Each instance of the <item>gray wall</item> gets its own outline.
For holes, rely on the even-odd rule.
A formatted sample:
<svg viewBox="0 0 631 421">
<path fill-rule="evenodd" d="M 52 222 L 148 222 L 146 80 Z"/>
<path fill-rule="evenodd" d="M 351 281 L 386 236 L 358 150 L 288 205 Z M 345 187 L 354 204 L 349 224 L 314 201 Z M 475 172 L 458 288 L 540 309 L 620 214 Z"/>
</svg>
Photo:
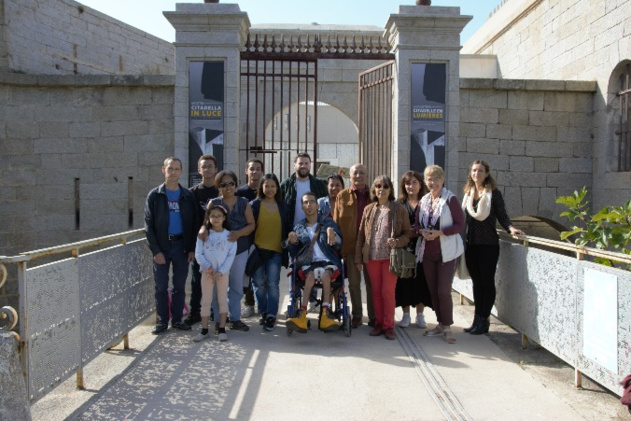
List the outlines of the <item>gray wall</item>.
<svg viewBox="0 0 631 421">
<path fill-rule="evenodd" d="M 513 217 L 526 215 L 543 217 L 566 223 L 559 215 L 563 208 L 555 203 L 557 196 L 570 194 L 584 186 L 592 188 L 592 102 L 596 86 L 594 82 L 478 79 L 460 79 L 461 96 L 460 125 L 460 162 L 459 187 L 463 188 L 471 163 L 478 158 L 490 163 L 492 173 L 505 197 L 508 214 Z"/>
<path fill-rule="evenodd" d="M 619 137 L 614 133 L 619 127 L 616 123 L 619 119 L 619 101 L 615 94 L 621 90 L 616 82 L 621 67 L 631 62 L 631 32 L 628 27 L 631 16 L 631 0 L 561 0 L 553 1 L 531 0 L 510 0 L 502 4 L 483 26 L 463 45 L 462 54 L 491 54 L 497 57 L 500 77 L 516 79 L 595 80 L 598 86 L 593 101 L 593 154 L 593 186 L 599 186 L 593 190 L 592 210 L 596 211 L 607 205 L 621 205 L 631 197 L 631 171 L 617 172 L 617 162 Z"/>
<path fill-rule="evenodd" d="M 6 74 L 0 76 L 0 204 L 0 255 L 14 255 L 20 252 L 86 239 L 128 230 L 128 205 L 133 207 L 133 228 L 142 228 L 144 201 L 149 190 L 164 181 L 160 169 L 164 158 L 173 154 L 173 110 L 174 76 L 41 76 Z M 0 306 L 8 299 L 14 305 L 18 287 L 15 279 L 11 279 L 0 291 Z M 75 179 L 79 181 L 80 227 L 75 226 Z"/>
<path fill-rule="evenodd" d="M 174 61 L 175 49 L 171 43 L 137 29 L 72 0 L 0 0 L 0 71 L 10 71 L 22 73 L 39 74 L 175 74 Z"/>
</svg>

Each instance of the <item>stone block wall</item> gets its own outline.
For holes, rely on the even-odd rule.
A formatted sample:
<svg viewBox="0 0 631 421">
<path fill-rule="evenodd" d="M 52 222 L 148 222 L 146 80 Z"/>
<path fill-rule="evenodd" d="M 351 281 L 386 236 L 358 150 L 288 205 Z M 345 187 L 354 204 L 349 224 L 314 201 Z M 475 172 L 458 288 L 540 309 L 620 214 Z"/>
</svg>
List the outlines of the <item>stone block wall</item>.
<svg viewBox="0 0 631 421">
<path fill-rule="evenodd" d="M 134 74 L 139 75 L 174 74 L 175 49 L 171 43 L 137 29 L 72 0 L 0 0 L 0 71 L 11 71 L 20 73 L 61 75 L 66 74 Z"/>
<path fill-rule="evenodd" d="M 597 81 L 597 91 L 593 101 L 593 140 L 592 144 L 593 170 L 593 193 L 592 210 L 596 211 L 608 205 L 621 205 L 631 197 L 631 171 L 618 171 L 617 167 L 619 138 L 617 134 L 619 117 L 617 71 L 631 62 L 631 0 L 557 0 L 553 1 L 533 0 L 511 0 L 503 3 L 489 19 L 463 46 L 462 53 L 497 56 L 500 78 L 525 79 L 550 79 L 562 84 L 567 80 L 582 80 Z"/>
<path fill-rule="evenodd" d="M 559 216 L 563 208 L 555 203 L 557 196 L 570 194 L 583 186 L 592 187 L 592 101 L 595 89 L 595 82 L 570 82 L 484 79 L 460 79 L 460 128 L 459 163 L 460 168 L 458 184 L 460 197 L 471 163 L 478 158 L 490 163 L 492 174 L 505 197 L 508 212 L 511 217 L 528 215 L 542 217 L 565 223 Z"/>
<path fill-rule="evenodd" d="M 174 153 L 173 112 L 174 76 L 39 76 L 7 74 L 0 76 L 0 204 L 0 255 L 14 255 L 22 252 L 106 235 L 142 227 L 144 201 L 149 190 L 164 181 L 160 168 L 164 159 Z M 4 300 L 17 295 L 17 282 L 10 281 L 0 292 L 0 306 Z M 130 228 L 128 221 L 130 205 L 133 211 L 133 223 Z M 75 218 L 75 206 L 80 210 L 79 225 Z"/>
</svg>

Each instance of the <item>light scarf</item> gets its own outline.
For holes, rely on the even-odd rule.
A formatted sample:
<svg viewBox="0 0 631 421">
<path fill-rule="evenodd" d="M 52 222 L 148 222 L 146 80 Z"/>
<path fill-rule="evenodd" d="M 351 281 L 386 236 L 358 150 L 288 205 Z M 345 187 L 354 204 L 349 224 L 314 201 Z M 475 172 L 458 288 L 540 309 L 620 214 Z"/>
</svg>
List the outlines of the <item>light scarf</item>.
<svg viewBox="0 0 631 421">
<path fill-rule="evenodd" d="M 423 214 L 419 216 L 419 220 L 422 220 L 422 227 L 435 226 L 440 217 L 445 206 L 448 206 L 447 202 L 453 195 L 450 191 L 443 187 L 439 196 L 437 204 L 433 213 L 432 212 L 432 198 L 431 193 L 426 194 L 421 200 L 419 207 L 418 207 Z M 416 248 L 416 258 L 417 262 L 421 262 L 423 257 L 426 240 L 421 236 L 419 236 Z M 432 213 L 431 221 L 429 216 Z"/>
<path fill-rule="evenodd" d="M 463 209 L 467 211 L 469 215 L 479 221 L 483 221 L 488 218 L 490 214 L 492 197 L 492 192 L 489 190 L 484 190 L 480 195 L 480 199 L 477 208 L 477 212 L 474 208 L 473 203 L 473 196 L 471 188 L 468 193 L 464 196 L 462 205 Z"/>
</svg>

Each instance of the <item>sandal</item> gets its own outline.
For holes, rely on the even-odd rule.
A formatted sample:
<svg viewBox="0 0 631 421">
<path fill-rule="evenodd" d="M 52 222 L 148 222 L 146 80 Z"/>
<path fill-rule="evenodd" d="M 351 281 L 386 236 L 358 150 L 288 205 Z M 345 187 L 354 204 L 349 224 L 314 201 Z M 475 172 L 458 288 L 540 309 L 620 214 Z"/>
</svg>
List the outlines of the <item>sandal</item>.
<svg viewBox="0 0 631 421">
<path fill-rule="evenodd" d="M 443 332 L 444 337 L 445 341 L 449 344 L 454 344 L 456 343 L 456 339 L 453 335 L 451 329 L 444 329 Z"/>
<path fill-rule="evenodd" d="M 437 325 L 434 329 L 428 330 L 425 331 L 423 335 L 424 336 L 438 336 L 443 334 L 443 328 L 439 325 Z"/>
</svg>

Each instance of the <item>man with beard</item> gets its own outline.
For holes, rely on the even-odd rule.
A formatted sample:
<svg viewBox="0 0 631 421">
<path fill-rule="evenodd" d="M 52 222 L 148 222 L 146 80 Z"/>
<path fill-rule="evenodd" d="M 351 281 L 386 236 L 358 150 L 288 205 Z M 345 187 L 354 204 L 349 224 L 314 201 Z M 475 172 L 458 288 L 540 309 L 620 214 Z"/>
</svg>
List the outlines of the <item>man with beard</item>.
<svg viewBox="0 0 631 421">
<path fill-rule="evenodd" d="M 301 198 L 305 193 L 310 192 L 314 193 L 317 199 L 328 195 L 327 184 L 325 180 L 319 179 L 310 174 L 311 166 L 311 159 L 308 153 L 302 153 L 297 155 L 294 161 L 294 167 L 295 173 L 286 179 L 281 184 L 281 189 L 287 208 L 287 217 L 294 227 L 305 217 L 301 202 L 296 198 Z"/>
</svg>

